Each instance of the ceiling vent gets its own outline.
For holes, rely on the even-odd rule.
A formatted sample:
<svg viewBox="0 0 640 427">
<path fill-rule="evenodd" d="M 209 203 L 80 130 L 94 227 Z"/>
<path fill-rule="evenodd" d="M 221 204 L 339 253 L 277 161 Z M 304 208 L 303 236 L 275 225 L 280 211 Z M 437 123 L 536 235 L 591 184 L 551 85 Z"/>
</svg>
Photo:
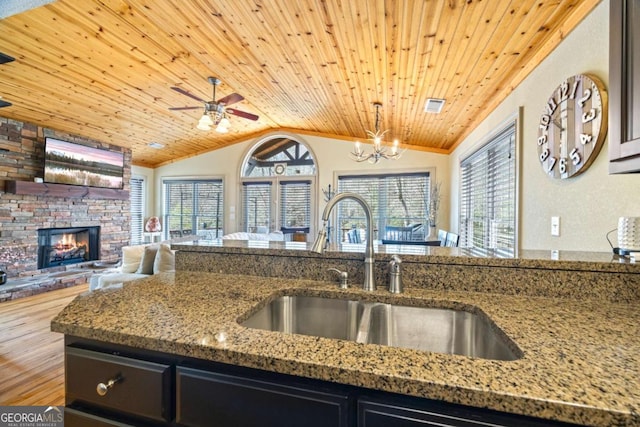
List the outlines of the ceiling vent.
<svg viewBox="0 0 640 427">
<path fill-rule="evenodd" d="M 425 104 L 425 112 L 437 114 L 440 113 L 445 103 L 445 99 L 438 99 L 428 98 Z"/>
</svg>

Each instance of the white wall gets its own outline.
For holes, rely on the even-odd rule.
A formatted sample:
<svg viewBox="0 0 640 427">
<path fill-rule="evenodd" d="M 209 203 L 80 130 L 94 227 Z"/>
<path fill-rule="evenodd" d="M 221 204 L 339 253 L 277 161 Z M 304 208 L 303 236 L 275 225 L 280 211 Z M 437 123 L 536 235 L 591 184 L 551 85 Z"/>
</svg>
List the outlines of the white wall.
<svg viewBox="0 0 640 427">
<path fill-rule="evenodd" d="M 566 78 L 576 74 L 595 74 L 608 87 L 609 0 L 604 0 L 531 74 L 450 156 L 452 194 L 458 194 L 459 178 L 459 163 L 462 155 L 466 154 L 522 105 L 523 109 L 521 161 L 520 249 L 549 249 L 595 251 L 609 251 L 610 247 L 605 237 L 607 232 L 616 228 L 618 216 L 640 216 L 640 175 L 608 175 L 608 140 L 593 163 L 582 175 L 565 180 L 553 180 L 545 174 L 538 160 L 537 145 L 537 129 L 541 112 L 553 90 Z M 559 237 L 550 236 L 550 216 L 560 216 L 561 232 Z M 458 200 L 455 195 L 452 199 L 450 223 L 455 230 L 458 226 Z"/>
<path fill-rule="evenodd" d="M 434 182 L 442 182 L 443 193 L 441 204 L 439 228 L 447 228 L 449 215 L 449 161 L 446 155 L 407 150 L 398 161 L 382 160 L 376 165 L 355 162 L 348 157 L 353 148 L 352 142 L 314 136 L 308 136 L 279 132 L 274 132 L 260 138 L 230 146 L 155 169 L 155 190 L 156 194 L 154 212 L 159 216 L 162 212 L 162 179 L 174 177 L 223 177 L 225 186 L 225 233 L 238 231 L 241 225 L 240 210 L 239 172 L 243 159 L 260 140 L 278 135 L 288 135 L 306 144 L 314 156 L 318 167 L 316 193 L 318 200 L 314 221 L 317 226 L 325 203 L 321 189 L 326 189 L 330 183 L 335 189 L 337 172 L 363 173 L 390 172 L 400 172 L 408 170 L 431 170 Z M 230 210 L 233 206 L 236 212 L 235 219 L 231 219 Z M 371 147 L 364 144 L 365 151 Z"/>
</svg>

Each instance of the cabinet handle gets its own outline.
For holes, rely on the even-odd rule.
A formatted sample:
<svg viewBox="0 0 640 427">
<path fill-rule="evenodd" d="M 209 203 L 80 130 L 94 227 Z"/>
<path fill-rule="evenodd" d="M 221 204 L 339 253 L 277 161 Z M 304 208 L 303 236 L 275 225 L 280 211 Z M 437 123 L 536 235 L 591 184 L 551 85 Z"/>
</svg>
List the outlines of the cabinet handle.
<svg viewBox="0 0 640 427">
<path fill-rule="evenodd" d="M 99 396 L 105 396 L 108 392 L 114 385 L 122 380 L 122 376 L 118 376 L 114 378 L 109 380 L 106 384 L 104 383 L 99 383 L 96 388 L 96 391 Z"/>
</svg>

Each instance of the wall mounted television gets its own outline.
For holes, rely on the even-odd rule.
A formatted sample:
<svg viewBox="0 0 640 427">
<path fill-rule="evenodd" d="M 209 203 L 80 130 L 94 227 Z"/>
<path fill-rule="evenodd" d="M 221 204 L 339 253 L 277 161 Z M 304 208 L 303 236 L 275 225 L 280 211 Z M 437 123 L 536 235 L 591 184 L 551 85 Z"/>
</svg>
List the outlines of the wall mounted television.
<svg viewBox="0 0 640 427">
<path fill-rule="evenodd" d="M 44 170 L 44 182 L 52 183 L 118 189 L 123 189 L 124 153 L 91 147 L 47 137 L 45 141 Z"/>
</svg>

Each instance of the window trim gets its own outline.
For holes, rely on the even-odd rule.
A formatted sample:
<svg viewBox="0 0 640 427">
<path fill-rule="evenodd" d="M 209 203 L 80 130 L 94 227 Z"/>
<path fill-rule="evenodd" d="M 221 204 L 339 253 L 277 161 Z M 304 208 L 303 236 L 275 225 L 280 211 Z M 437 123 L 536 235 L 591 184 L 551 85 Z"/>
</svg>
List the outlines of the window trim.
<svg viewBox="0 0 640 427">
<path fill-rule="evenodd" d="M 279 198 L 280 196 L 280 186 L 282 182 L 310 182 L 310 199 L 311 203 L 310 210 L 310 227 L 309 236 L 314 236 L 317 231 L 317 226 L 316 221 L 318 205 L 317 190 L 317 181 L 316 176 L 310 175 L 300 176 L 283 176 L 242 178 L 239 183 L 237 199 L 239 207 L 237 211 L 239 213 L 236 223 L 238 230 L 245 231 L 244 216 L 244 196 L 243 189 L 246 183 L 253 184 L 257 184 L 261 183 L 265 184 L 269 183 L 271 187 L 271 201 L 276 201 L 276 205 L 271 207 L 271 213 L 272 217 L 269 226 L 269 232 L 280 231 L 282 226 L 280 216 L 281 206 Z"/>
<path fill-rule="evenodd" d="M 521 194 L 521 185 L 522 155 L 521 155 L 523 135 L 523 120 L 524 108 L 521 106 L 514 112 L 508 116 L 483 137 L 457 157 L 458 179 L 457 201 L 458 199 L 456 227 L 459 234 L 462 205 L 462 170 L 461 165 L 463 161 L 467 159 L 490 143 L 498 136 L 506 131 L 509 127 L 514 126 L 514 150 L 515 160 L 514 169 L 515 181 L 514 185 L 515 189 L 515 199 L 514 204 L 515 210 L 514 229 L 514 258 L 518 257 L 520 252 L 521 234 L 521 205 L 522 201 Z"/>
<path fill-rule="evenodd" d="M 211 181 L 221 181 L 222 185 L 222 195 L 223 199 L 222 208 L 222 218 L 223 226 L 221 231 L 222 235 L 226 234 L 228 225 L 227 216 L 227 208 L 225 204 L 228 199 L 228 192 L 225 177 L 220 175 L 215 175 L 211 176 L 182 176 L 162 177 L 160 180 L 161 184 L 160 189 L 162 195 L 161 198 L 161 217 L 163 222 L 162 227 L 163 239 L 170 239 L 168 224 L 165 224 L 167 196 L 165 184 L 168 183 L 192 183 L 198 181 L 206 182 Z"/>
<path fill-rule="evenodd" d="M 335 188 L 337 193 L 339 186 L 339 177 L 344 176 L 376 177 L 392 175 L 401 175 L 424 174 L 428 174 L 431 185 L 437 184 L 437 169 L 434 165 L 429 167 L 421 168 L 394 168 L 384 169 L 384 171 L 376 170 L 335 170 L 333 173 L 333 178 L 332 187 Z M 338 220 L 338 209 L 334 209 L 331 215 L 330 220 L 332 224 L 336 224 Z M 324 197 L 321 208 L 323 209 L 326 204 Z M 424 230 L 428 234 L 428 225 Z M 337 233 L 337 230 L 333 230 L 332 233 Z M 332 236 L 335 240 L 336 236 Z"/>
</svg>

